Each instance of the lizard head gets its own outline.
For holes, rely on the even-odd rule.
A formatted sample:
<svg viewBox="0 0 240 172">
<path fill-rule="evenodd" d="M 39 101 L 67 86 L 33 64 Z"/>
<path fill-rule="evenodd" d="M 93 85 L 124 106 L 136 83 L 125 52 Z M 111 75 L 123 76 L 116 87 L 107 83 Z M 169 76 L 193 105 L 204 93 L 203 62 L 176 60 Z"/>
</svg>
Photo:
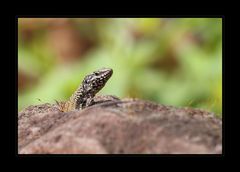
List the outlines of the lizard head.
<svg viewBox="0 0 240 172">
<path fill-rule="evenodd" d="M 85 93 L 94 95 L 102 89 L 110 77 L 112 76 L 113 70 L 109 68 L 105 68 L 98 70 L 90 74 L 85 77 L 82 83 L 83 91 L 84 89 Z"/>
</svg>

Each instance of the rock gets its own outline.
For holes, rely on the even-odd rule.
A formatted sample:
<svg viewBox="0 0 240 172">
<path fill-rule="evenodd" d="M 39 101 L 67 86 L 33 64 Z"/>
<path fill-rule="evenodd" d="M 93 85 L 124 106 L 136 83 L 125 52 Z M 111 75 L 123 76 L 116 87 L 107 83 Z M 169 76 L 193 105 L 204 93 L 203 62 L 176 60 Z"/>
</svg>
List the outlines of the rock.
<svg viewBox="0 0 240 172">
<path fill-rule="evenodd" d="M 169 106 L 165 106 L 151 102 L 140 100 L 123 100 L 118 102 L 95 105 L 80 111 L 74 111 L 63 113 L 58 110 L 55 105 L 46 104 L 35 106 L 30 106 L 19 113 L 18 120 L 18 150 L 19 154 L 78 154 L 133 153 L 162 154 L 222 154 L 222 122 L 221 118 L 216 118 L 214 114 L 206 111 L 188 108 L 177 108 Z"/>
</svg>

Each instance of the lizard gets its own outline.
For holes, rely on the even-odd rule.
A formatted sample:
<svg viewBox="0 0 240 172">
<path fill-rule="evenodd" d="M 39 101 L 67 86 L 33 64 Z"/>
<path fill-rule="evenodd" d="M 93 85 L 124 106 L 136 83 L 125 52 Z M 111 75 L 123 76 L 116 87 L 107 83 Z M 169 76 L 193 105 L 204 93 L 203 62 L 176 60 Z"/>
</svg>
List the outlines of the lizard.
<svg viewBox="0 0 240 172">
<path fill-rule="evenodd" d="M 64 102 L 60 102 L 56 101 L 59 110 L 63 112 L 66 112 L 74 110 L 80 110 L 98 103 L 114 100 L 118 100 L 120 99 L 114 96 L 95 96 L 105 85 L 112 75 L 114 71 L 110 68 L 103 68 L 98 70 L 97 70 L 86 76 L 83 80 L 81 84 L 78 88 L 72 95 L 69 100 Z"/>
</svg>

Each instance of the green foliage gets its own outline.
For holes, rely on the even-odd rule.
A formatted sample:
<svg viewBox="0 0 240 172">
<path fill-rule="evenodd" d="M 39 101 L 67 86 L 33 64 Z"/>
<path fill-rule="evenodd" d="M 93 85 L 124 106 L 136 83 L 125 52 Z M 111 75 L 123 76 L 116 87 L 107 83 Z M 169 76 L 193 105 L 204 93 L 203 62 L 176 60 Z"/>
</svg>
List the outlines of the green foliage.
<svg viewBox="0 0 240 172">
<path fill-rule="evenodd" d="M 19 69 L 30 75 L 37 76 L 38 80 L 31 88 L 19 93 L 18 100 L 19 110 L 31 104 L 39 104 L 39 98 L 43 102 L 48 102 L 53 103 L 54 99 L 59 100 L 66 100 L 78 86 L 85 75 L 97 69 L 104 67 L 109 67 L 113 69 L 114 73 L 112 77 L 103 89 L 100 94 L 110 94 L 122 97 L 137 97 L 175 106 L 190 106 L 204 109 L 215 112 L 221 116 L 222 110 L 222 20 L 213 18 L 209 19 L 159 19 L 142 18 L 144 19 L 70 19 L 72 26 L 87 39 L 94 41 L 94 46 L 78 58 L 71 62 L 58 63 L 56 55 L 46 42 L 48 36 L 47 32 L 33 31 L 35 34 L 30 42 L 24 43 L 21 34 L 21 26 L 19 30 L 19 60 L 18 58 Z M 47 30 L 47 25 L 39 30 Z"/>
</svg>

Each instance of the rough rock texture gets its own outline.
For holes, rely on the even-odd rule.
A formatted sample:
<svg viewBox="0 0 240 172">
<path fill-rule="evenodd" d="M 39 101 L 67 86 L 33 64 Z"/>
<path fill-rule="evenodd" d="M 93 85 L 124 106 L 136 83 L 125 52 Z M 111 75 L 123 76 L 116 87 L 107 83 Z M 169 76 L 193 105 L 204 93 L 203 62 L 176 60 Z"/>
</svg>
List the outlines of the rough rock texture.
<svg viewBox="0 0 240 172">
<path fill-rule="evenodd" d="M 188 154 L 201 154 L 222 153 L 222 119 L 216 118 L 214 114 L 201 110 L 186 108 L 177 108 L 169 106 L 165 106 L 151 102 L 139 100 L 130 100 L 124 99 L 121 101 L 111 102 L 95 105 L 80 111 L 73 111 L 65 113 L 59 112 L 55 105 L 46 104 L 35 106 L 30 106 L 18 114 L 18 150 L 19 154 L 92 154 L 119 153 L 138 153 L 177 154 L 181 153 Z"/>
</svg>

